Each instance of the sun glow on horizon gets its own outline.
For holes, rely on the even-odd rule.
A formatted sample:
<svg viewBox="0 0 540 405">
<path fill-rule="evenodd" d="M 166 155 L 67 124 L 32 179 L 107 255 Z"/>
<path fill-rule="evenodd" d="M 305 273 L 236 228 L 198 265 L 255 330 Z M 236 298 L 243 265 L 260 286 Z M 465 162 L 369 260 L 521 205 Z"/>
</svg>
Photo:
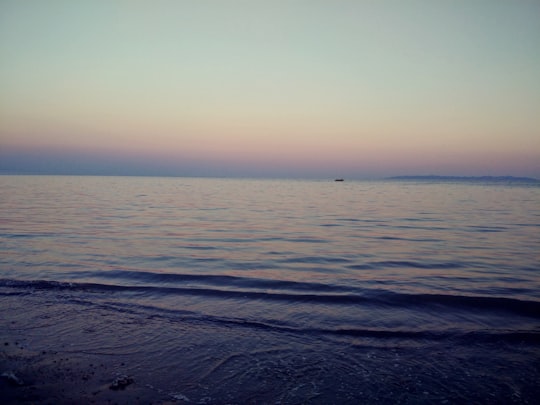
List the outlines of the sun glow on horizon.
<svg viewBox="0 0 540 405">
<path fill-rule="evenodd" d="M 359 176 L 409 173 L 418 171 L 434 173 L 540 175 L 540 86 L 537 73 L 540 69 L 540 28 L 534 16 L 540 13 L 539 4 L 472 3 L 461 1 L 444 4 L 419 0 L 406 5 L 386 0 L 372 4 L 341 2 L 255 3 L 243 1 L 226 6 L 220 1 L 152 2 L 97 1 L 89 3 L 18 1 L 8 0 L 0 4 L 0 54 L 4 56 L 0 73 L 0 155 L 0 171 L 10 171 L 9 163 L 18 155 L 46 156 L 95 156 L 96 163 L 106 159 L 154 165 L 164 165 L 173 173 L 211 172 L 258 173 L 321 174 L 327 170 Z"/>
</svg>

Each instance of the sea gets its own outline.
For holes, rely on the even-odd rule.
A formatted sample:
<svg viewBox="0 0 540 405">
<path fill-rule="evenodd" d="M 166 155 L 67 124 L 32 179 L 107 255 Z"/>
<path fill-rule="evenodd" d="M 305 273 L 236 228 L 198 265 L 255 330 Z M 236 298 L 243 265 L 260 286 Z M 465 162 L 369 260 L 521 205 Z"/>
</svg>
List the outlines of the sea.
<svg viewBox="0 0 540 405">
<path fill-rule="evenodd" d="M 540 187 L 538 182 L 487 181 L 413 181 L 393 180 L 361 181 L 143 177 L 44 176 L 0 176 L 0 335 L 17 336 L 18 344 L 36 352 L 55 353 L 104 364 L 154 391 L 156 398 L 180 403 L 221 404 L 322 404 L 409 403 L 419 404 L 540 403 Z"/>
</svg>

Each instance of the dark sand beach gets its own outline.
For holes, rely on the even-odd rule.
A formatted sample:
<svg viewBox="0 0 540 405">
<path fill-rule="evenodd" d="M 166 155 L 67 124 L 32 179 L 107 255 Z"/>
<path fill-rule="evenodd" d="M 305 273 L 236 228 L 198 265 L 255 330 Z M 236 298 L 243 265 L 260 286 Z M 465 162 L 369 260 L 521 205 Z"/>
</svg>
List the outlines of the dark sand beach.
<svg viewBox="0 0 540 405">
<path fill-rule="evenodd" d="M 299 395 L 291 401 L 283 401 L 270 397 L 261 383 L 261 398 L 254 395 L 229 398 L 203 397 L 193 400 L 184 394 L 165 391 L 148 383 L 144 375 L 129 375 L 124 372 L 131 367 L 122 363 L 109 362 L 97 356 L 48 352 L 38 352 L 26 350 L 15 343 L 4 342 L 0 355 L 1 368 L 14 374 L 20 381 L 16 383 L 4 375 L 0 380 L 1 404 L 171 404 L 194 403 L 202 404 L 243 403 L 311 403 L 315 404 L 334 403 L 378 403 L 427 404 L 431 403 L 456 404 L 465 402 L 476 404 L 537 404 L 540 393 L 537 383 L 538 371 L 532 375 L 529 369 L 514 369 L 511 374 L 500 365 L 500 370 L 507 373 L 503 380 L 508 380 L 506 385 L 493 385 L 493 391 L 485 392 L 485 386 L 478 386 L 479 391 L 474 391 L 474 381 L 493 378 L 474 369 L 469 375 L 459 375 L 462 370 L 457 370 L 454 379 L 443 379 L 437 382 L 433 375 L 420 377 L 421 373 L 397 375 L 393 363 L 388 363 L 377 370 L 379 382 L 366 383 L 362 390 L 350 391 L 348 398 L 341 395 L 332 396 L 331 392 L 321 392 L 315 396 L 307 395 L 303 397 Z M 134 380 L 124 388 L 112 389 L 113 381 L 126 376 Z M 423 387 L 422 382 L 428 383 Z"/>
<path fill-rule="evenodd" d="M 204 322 L 151 316 L 143 312 L 120 313 L 115 309 L 95 308 L 86 311 L 77 301 L 77 296 L 48 291 L 25 295 L 2 295 L 1 302 L 3 310 L 0 334 L 0 364 L 2 404 L 165 404 L 170 403 L 225 404 L 352 404 L 356 403 L 449 404 L 536 404 L 540 396 L 537 334 L 528 334 L 494 338 L 430 339 L 376 338 L 344 335 L 343 340 L 307 333 L 277 332 L 258 327 L 239 327 L 208 325 Z"/>
<path fill-rule="evenodd" d="M 27 350 L 15 341 L 5 341 L 0 352 L 0 365 L 3 374 L 0 383 L 1 398 L 0 403 L 5 404 L 57 404 L 94 403 L 98 404 L 105 403 L 128 404 L 138 403 L 157 404 L 166 404 L 172 400 L 177 402 L 180 398 L 170 398 L 151 386 L 142 384 L 134 379 L 126 387 L 115 388 L 114 383 L 127 375 L 122 372 L 126 367 L 123 363 L 116 364 L 99 357 L 80 353 L 69 354 L 56 352 L 38 351 Z"/>
</svg>

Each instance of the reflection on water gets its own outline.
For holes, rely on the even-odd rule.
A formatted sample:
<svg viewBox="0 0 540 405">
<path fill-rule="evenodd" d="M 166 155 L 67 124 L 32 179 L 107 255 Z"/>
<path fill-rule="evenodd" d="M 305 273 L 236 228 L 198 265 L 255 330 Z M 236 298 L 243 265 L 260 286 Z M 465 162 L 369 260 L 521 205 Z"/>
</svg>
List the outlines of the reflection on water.
<svg viewBox="0 0 540 405">
<path fill-rule="evenodd" d="M 290 403 L 340 398 L 345 403 L 362 399 L 361 390 L 391 402 L 399 396 L 386 394 L 374 380 L 411 387 L 421 381 L 436 390 L 437 378 L 450 378 L 446 393 L 456 401 L 470 399 L 475 386 L 487 392 L 502 382 L 495 371 L 485 380 L 458 380 L 454 370 L 501 367 L 511 359 L 531 378 L 537 377 L 529 359 L 538 358 L 540 299 L 540 187 L 532 185 L 445 183 L 358 182 L 155 178 L 1 176 L 0 181 L 0 303 L 8 331 L 15 319 L 29 344 L 56 350 L 65 343 L 78 353 L 122 356 L 131 363 L 144 364 L 154 373 L 153 385 L 161 381 L 172 390 L 175 383 L 165 375 L 175 368 L 183 381 L 193 383 L 191 397 L 221 395 L 235 403 L 262 399 Z M 441 362 L 438 369 L 427 375 L 429 356 Z M 530 381 L 514 373 L 506 374 L 510 381 Z M 408 401 L 423 402 L 409 391 Z M 389 371 L 385 361 L 396 367 Z M 409 374 L 410 381 L 399 380 Z"/>
<path fill-rule="evenodd" d="M 490 282 L 501 284 L 499 276 L 510 275 L 514 278 L 508 287 L 523 289 L 522 298 L 538 297 L 538 280 L 532 271 L 538 264 L 540 213 L 538 187 L 456 184 L 419 184 L 383 182 L 349 182 L 343 183 L 297 181 L 153 178 L 43 177 L 3 176 L 2 180 L 1 225 L 4 265 L 17 272 L 17 278 L 42 279 L 77 278 L 77 271 L 119 269 L 186 274 L 226 274 L 284 280 L 311 280 L 325 283 L 361 286 L 366 279 L 388 285 L 399 282 L 410 291 L 439 292 L 454 290 L 475 292 L 479 287 L 490 288 Z"/>
</svg>

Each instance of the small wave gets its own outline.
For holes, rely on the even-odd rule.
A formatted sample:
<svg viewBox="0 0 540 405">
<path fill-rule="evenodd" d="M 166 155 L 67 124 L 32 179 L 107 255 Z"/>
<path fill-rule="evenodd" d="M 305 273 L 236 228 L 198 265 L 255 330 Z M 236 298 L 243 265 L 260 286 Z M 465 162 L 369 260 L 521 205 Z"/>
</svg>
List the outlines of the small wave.
<svg viewBox="0 0 540 405">
<path fill-rule="evenodd" d="M 448 227 L 438 226 L 430 226 L 410 225 L 393 225 L 391 228 L 399 229 L 416 230 L 439 231 L 448 231 L 449 229 Z"/>
<path fill-rule="evenodd" d="M 183 246 L 184 249 L 197 250 L 216 250 L 217 248 L 213 246 Z"/>
<path fill-rule="evenodd" d="M 21 288 L 26 289 L 99 291 L 136 292 L 153 293 L 159 295 L 175 294 L 178 295 L 196 295 L 223 298 L 254 299 L 269 300 L 292 301 L 302 301 L 326 303 L 356 303 L 369 301 L 369 299 L 364 297 L 348 294 L 339 295 L 335 294 L 318 294 L 314 293 L 308 294 L 276 292 L 267 292 L 252 290 L 238 290 L 223 288 L 185 287 L 152 286 L 136 285 L 129 286 L 114 284 L 86 283 L 74 283 L 54 281 L 36 280 L 24 281 L 4 280 L 0 280 L 0 286 Z"/>
<path fill-rule="evenodd" d="M 113 270 L 109 271 L 89 272 L 78 272 L 79 276 L 90 278 L 121 279 L 135 281 L 141 281 L 147 283 L 154 283 L 174 285 L 190 283 L 189 284 L 207 285 L 221 287 L 236 287 L 258 289 L 290 290 L 297 291 L 326 292 L 347 292 L 356 291 L 356 289 L 337 285 L 331 285 L 320 283 L 291 281 L 287 280 L 254 278 L 228 275 L 200 274 L 158 273 L 153 272 L 122 270 Z"/>
<path fill-rule="evenodd" d="M 476 296 L 458 295 L 428 294 L 416 294 L 412 295 L 404 294 L 396 294 L 393 300 L 397 303 L 401 302 L 405 305 L 413 305 L 417 302 L 421 302 L 423 306 L 433 304 L 456 308 L 461 308 L 473 310 L 486 310 L 512 312 L 517 314 L 536 318 L 540 318 L 540 302 L 537 301 L 523 300 L 501 297 Z"/>
<path fill-rule="evenodd" d="M 319 333 L 324 334 L 342 335 L 355 337 L 359 337 L 381 339 L 409 339 L 417 341 L 420 340 L 450 340 L 457 343 L 495 343 L 499 342 L 512 343 L 517 343 L 540 344 L 540 332 L 530 331 L 499 331 L 495 330 L 489 331 L 460 332 L 436 331 L 381 330 L 363 329 L 337 329 L 335 330 L 320 330 Z"/>
<path fill-rule="evenodd" d="M 383 240 L 396 240 L 401 241 L 420 242 L 442 242 L 442 240 L 441 239 L 431 238 L 409 238 L 390 236 L 382 236 L 380 237 L 376 237 L 376 239 Z"/>
<path fill-rule="evenodd" d="M 11 234 L 4 234 L 0 235 L 0 237 L 4 238 L 13 239 L 24 239 L 39 238 L 50 237 L 56 235 L 52 233 L 13 233 Z"/>
<path fill-rule="evenodd" d="M 503 232 L 509 229 L 507 227 L 497 226 L 471 226 L 465 229 L 472 232 L 487 233 L 492 233 Z"/>
<path fill-rule="evenodd" d="M 173 286 L 126 285 L 91 283 L 74 283 L 54 281 L 37 280 L 21 281 L 0 279 L 0 287 L 8 287 L 24 289 L 61 290 L 80 290 L 90 292 L 110 291 L 121 292 L 137 292 L 156 296 L 165 295 L 186 295 L 211 297 L 221 299 L 257 300 L 268 301 L 303 302 L 328 305 L 358 305 L 378 307 L 398 307 L 402 309 L 450 311 L 456 310 L 498 312 L 510 313 L 533 318 L 540 318 L 540 301 L 523 300 L 503 297 L 476 296 L 441 294 L 407 294 L 384 290 L 366 289 L 348 289 L 344 287 L 318 285 L 281 281 L 274 285 L 274 292 L 267 289 L 254 288 L 248 284 L 242 282 L 238 285 L 225 284 L 221 286 Z M 227 278 L 232 276 L 215 276 Z"/>
<path fill-rule="evenodd" d="M 229 328 L 243 328 L 298 335 L 307 335 L 313 337 L 337 337 L 362 338 L 378 340 L 407 340 L 419 342 L 426 341 L 443 341 L 447 340 L 457 344 L 510 343 L 531 344 L 536 345 L 540 344 L 540 331 L 536 330 L 486 329 L 471 330 L 465 329 L 429 329 L 417 328 L 413 329 L 401 328 L 367 328 L 355 327 L 351 328 L 341 327 L 305 327 L 299 324 L 283 320 L 271 319 L 266 320 L 210 315 L 197 312 L 175 309 L 169 309 L 136 303 L 115 302 L 102 302 L 98 304 L 84 300 L 70 300 L 70 302 L 82 305 L 97 305 L 102 308 L 134 315 L 144 313 L 147 318 L 162 318 L 170 322 L 191 322 L 225 326 Z"/>
<path fill-rule="evenodd" d="M 455 269 L 462 268 L 466 267 L 465 263 L 455 262 L 428 262 L 406 261 L 378 261 L 374 262 L 370 262 L 362 264 L 353 265 L 347 266 L 348 268 L 358 270 L 376 269 L 391 268 L 407 268 L 430 269 Z"/>
<path fill-rule="evenodd" d="M 325 239 L 315 238 L 284 238 L 287 242 L 304 243 L 329 243 L 330 241 Z"/>
<path fill-rule="evenodd" d="M 337 257 L 332 257 L 310 256 L 306 256 L 304 257 L 298 257 L 288 258 L 281 261 L 281 263 L 309 263 L 313 264 L 332 263 L 347 263 L 351 261 L 345 258 Z"/>
<path fill-rule="evenodd" d="M 268 320 L 258 320 L 207 315 L 189 311 L 177 310 L 166 310 L 145 305 L 118 303 L 110 303 L 105 306 L 110 309 L 116 309 L 122 312 L 136 313 L 140 311 L 151 312 L 151 317 L 163 317 L 170 321 L 193 322 L 201 323 L 218 324 L 230 327 L 236 327 L 261 330 L 272 332 L 325 337 L 344 337 L 363 338 L 379 340 L 441 341 L 448 340 L 458 344 L 485 343 L 511 343 L 540 344 L 540 331 L 530 330 L 517 330 L 495 329 L 475 330 L 413 329 L 357 328 L 333 328 L 329 327 L 317 328 L 304 327 L 300 325 L 274 319 Z"/>
</svg>

